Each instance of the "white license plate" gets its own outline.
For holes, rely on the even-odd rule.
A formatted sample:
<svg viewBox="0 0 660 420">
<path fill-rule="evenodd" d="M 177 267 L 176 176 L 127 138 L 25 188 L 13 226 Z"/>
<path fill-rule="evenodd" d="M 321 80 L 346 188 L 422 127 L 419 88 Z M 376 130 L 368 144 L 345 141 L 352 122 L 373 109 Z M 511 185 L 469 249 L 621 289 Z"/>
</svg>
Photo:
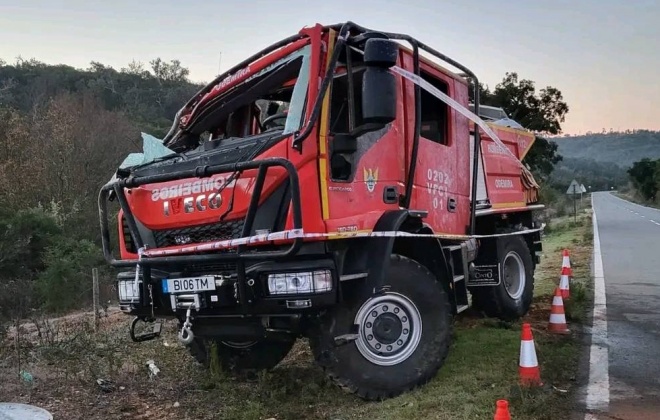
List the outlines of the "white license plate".
<svg viewBox="0 0 660 420">
<path fill-rule="evenodd" d="M 216 290 L 215 281 L 214 276 L 202 276 L 198 277 L 194 277 L 162 280 L 163 292 L 172 294 L 208 291 Z"/>
</svg>

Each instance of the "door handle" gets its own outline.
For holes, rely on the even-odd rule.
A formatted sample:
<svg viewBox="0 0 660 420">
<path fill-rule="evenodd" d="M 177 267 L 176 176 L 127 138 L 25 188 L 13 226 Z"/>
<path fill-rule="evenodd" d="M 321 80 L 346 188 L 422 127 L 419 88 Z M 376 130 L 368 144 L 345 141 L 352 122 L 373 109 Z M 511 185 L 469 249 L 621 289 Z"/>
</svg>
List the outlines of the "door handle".
<svg viewBox="0 0 660 420">
<path fill-rule="evenodd" d="M 456 199 L 452 198 L 449 198 L 447 208 L 449 212 L 455 212 L 456 210 L 457 204 Z"/>
</svg>

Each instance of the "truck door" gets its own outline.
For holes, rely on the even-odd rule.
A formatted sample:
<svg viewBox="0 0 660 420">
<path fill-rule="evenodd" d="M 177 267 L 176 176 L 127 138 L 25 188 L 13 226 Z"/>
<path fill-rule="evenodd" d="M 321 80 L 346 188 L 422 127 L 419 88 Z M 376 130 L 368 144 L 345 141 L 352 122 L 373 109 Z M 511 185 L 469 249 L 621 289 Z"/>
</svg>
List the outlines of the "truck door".
<svg viewBox="0 0 660 420">
<path fill-rule="evenodd" d="M 421 88 L 421 129 L 415 171 L 411 208 L 429 211 L 426 221 L 436 233 L 466 234 L 469 223 L 470 206 L 469 199 L 470 170 L 469 153 L 469 131 L 468 120 L 431 93 Z M 453 98 L 463 105 L 467 106 L 467 86 L 464 82 L 421 62 L 421 77 L 442 92 Z M 408 106 L 407 124 L 408 156 L 412 154 L 412 143 L 414 134 L 415 118 L 414 106 Z M 406 81 L 406 103 L 414 104 L 414 86 L 412 82 Z M 406 54 L 407 68 L 412 69 L 412 57 Z"/>
<path fill-rule="evenodd" d="M 319 132 L 319 172 L 322 203 L 322 213 L 328 232 L 370 231 L 384 210 L 399 210 L 398 194 L 404 194 L 405 154 L 403 134 L 403 118 L 404 114 L 402 86 L 397 90 L 397 115 L 402 116 L 384 127 L 374 130 L 363 130 L 369 125 L 363 123 L 361 116 L 362 92 L 362 79 L 365 68 L 360 62 L 360 54 L 354 54 L 350 73 L 347 63 L 341 61 L 336 69 L 332 83 L 321 113 Z M 332 49 L 328 47 L 327 55 L 332 55 Z"/>
</svg>

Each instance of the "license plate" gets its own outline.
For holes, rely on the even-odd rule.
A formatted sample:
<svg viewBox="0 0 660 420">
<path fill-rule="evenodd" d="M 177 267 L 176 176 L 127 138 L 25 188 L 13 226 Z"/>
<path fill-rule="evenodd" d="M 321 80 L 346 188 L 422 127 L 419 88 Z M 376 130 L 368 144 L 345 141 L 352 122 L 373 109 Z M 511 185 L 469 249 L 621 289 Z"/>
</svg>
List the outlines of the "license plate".
<svg viewBox="0 0 660 420">
<path fill-rule="evenodd" d="M 172 279 L 163 279 L 162 284 L 163 292 L 171 294 L 210 291 L 216 290 L 214 276 L 203 276 L 199 277 L 182 278 Z"/>
</svg>

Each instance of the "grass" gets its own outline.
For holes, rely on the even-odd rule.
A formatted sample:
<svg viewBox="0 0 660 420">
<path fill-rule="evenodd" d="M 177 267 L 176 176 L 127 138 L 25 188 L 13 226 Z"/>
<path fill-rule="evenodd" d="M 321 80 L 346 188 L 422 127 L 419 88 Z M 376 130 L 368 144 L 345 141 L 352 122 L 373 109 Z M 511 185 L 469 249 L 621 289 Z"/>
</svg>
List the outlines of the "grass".
<svg viewBox="0 0 660 420">
<path fill-rule="evenodd" d="M 660 200 L 656 200 L 656 202 L 649 201 L 641 198 L 639 194 L 634 191 L 618 191 L 613 193 L 616 196 L 625 200 L 644 206 L 653 208 L 660 209 Z"/>
<path fill-rule="evenodd" d="M 217 368 L 207 372 L 196 366 L 184 348 L 176 342 L 174 324 L 166 324 L 163 338 L 142 344 L 131 343 L 127 333 L 128 320 L 121 317 L 104 320 L 101 332 L 93 333 L 89 320 L 82 320 L 65 331 L 48 331 L 21 346 L 24 367 L 34 375 L 34 383 L 27 383 L 18 377 L 13 348 L 0 347 L 0 394 L 6 400 L 28 402 L 47 408 L 58 418 L 76 419 L 139 418 L 178 419 L 389 419 L 412 418 L 437 419 L 492 419 L 496 399 L 508 398 L 513 418 L 532 420 L 567 418 L 571 408 L 579 346 L 577 325 L 586 311 L 590 286 L 591 220 L 588 210 L 582 212 L 576 224 L 568 217 L 553 220 L 544 239 L 544 255 L 536 273 L 535 298 L 530 312 L 523 321 L 532 323 L 544 387 L 536 389 L 523 389 L 517 385 L 521 322 L 510 323 L 484 318 L 470 310 L 456 318 L 454 339 L 449 357 L 437 376 L 428 384 L 414 391 L 383 402 L 365 402 L 336 388 L 313 363 L 307 343 L 299 341 L 288 357 L 275 369 L 250 380 L 239 380 L 228 377 Z M 551 296 L 558 281 L 564 247 L 570 249 L 574 276 L 566 311 L 573 334 L 569 336 L 556 336 L 546 332 Z M 161 371 L 156 378 L 150 379 L 145 362 L 152 358 Z M 113 387 L 105 392 L 95 383 L 98 378 L 109 380 Z"/>
</svg>

